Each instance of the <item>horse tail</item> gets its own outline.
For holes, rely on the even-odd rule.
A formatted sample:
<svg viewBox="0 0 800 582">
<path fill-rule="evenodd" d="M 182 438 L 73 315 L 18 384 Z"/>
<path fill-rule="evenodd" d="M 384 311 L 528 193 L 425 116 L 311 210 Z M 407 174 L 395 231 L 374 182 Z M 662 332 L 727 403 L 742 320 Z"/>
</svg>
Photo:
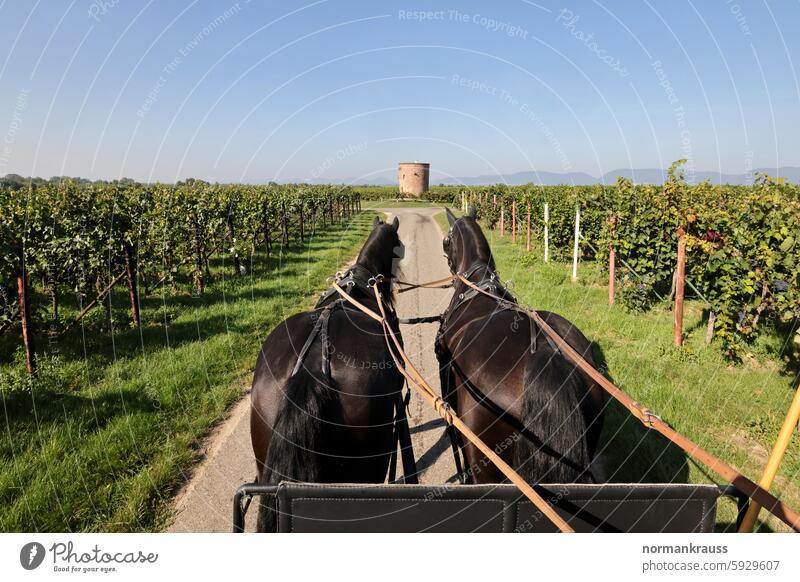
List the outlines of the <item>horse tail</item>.
<svg viewBox="0 0 800 582">
<path fill-rule="evenodd" d="M 514 446 L 514 465 L 523 478 L 530 483 L 558 483 L 591 482 L 589 470 L 590 460 L 586 436 L 586 422 L 579 403 L 587 391 L 578 371 L 559 353 L 547 348 L 540 348 L 529 358 L 524 371 L 521 420 L 525 428 Z"/>
<path fill-rule="evenodd" d="M 276 485 L 282 481 L 322 482 L 325 457 L 319 453 L 326 447 L 326 418 L 329 423 L 338 401 L 335 390 L 316 379 L 305 366 L 301 366 L 285 385 L 284 397 L 277 414 L 260 482 L 267 485 Z M 258 531 L 276 531 L 277 513 L 276 500 L 272 497 L 262 499 L 258 517 Z"/>
</svg>

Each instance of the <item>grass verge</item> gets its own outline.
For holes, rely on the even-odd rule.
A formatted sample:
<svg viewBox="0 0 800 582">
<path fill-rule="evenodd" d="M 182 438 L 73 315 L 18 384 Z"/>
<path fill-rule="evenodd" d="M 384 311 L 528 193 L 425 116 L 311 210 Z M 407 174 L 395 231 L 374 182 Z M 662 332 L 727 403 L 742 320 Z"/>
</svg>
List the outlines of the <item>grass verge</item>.
<svg viewBox="0 0 800 582">
<path fill-rule="evenodd" d="M 161 528 L 169 517 L 171 496 L 197 457 L 202 439 L 247 389 L 259 347 L 273 326 L 289 315 L 312 305 L 314 294 L 323 289 L 325 279 L 356 254 L 370 228 L 373 214 L 361 213 L 350 223 L 317 233 L 304 247 L 286 251 L 278 258 L 257 257 L 250 276 L 232 278 L 222 274 L 231 270 L 218 259 L 211 267 L 215 280 L 200 297 L 182 293 L 142 298 L 143 329 L 118 330 L 113 334 L 101 333 L 91 320 L 49 348 L 41 358 L 38 378 L 31 390 L 10 390 L 8 384 L 0 383 L 3 435 L 0 439 L 0 531 L 152 531 Z M 127 321 L 126 297 L 122 290 L 112 296 L 112 321 Z M 13 354 L 12 338 L 1 338 L 0 354 Z M 19 363 L 0 365 L 0 373 L 12 374 Z M 92 315 L 105 319 L 105 310 L 98 308 Z"/>
</svg>

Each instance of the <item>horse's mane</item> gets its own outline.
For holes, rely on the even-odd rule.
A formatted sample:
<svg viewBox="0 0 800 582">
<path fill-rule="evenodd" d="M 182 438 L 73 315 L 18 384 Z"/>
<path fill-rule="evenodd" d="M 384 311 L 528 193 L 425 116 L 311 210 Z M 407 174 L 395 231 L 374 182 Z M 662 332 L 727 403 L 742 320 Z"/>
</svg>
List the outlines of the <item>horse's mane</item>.
<svg viewBox="0 0 800 582">
<path fill-rule="evenodd" d="M 462 263 L 465 261 L 471 263 L 478 261 L 484 262 L 494 271 L 496 267 L 490 246 L 478 222 L 473 217 L 464 217 L 456 221 L 453 227 L 453 233 L 457 232 L 460 240 L 458 242 L 462 247 L 460 260 L 462 261 L 461 268 L 466 268 L 471 265 Z"/>
<path fill-rule="evenodd" d="M 379 286 L 381 293 L 386 301 L 393 307 L 394 301 L 393 287 L 391 283 L 391 278 L 400 275 L 399 258 L 394 253 L 394 248 L 400 244 L 397 234 L 392 225 L 382 224 L 373 229 L 358 256 L 356 263 L 376 274 L 381 273 L 389 276 Z"/>
</svg>

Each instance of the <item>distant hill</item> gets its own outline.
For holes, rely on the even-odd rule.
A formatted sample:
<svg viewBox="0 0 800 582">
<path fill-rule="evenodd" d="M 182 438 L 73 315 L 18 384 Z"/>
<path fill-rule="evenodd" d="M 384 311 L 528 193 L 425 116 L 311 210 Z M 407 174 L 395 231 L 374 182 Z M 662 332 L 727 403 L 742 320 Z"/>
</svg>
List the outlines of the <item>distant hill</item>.
<svg viewBox="0 0 800 582">
<path fill-rule="evenodd" d="M 663 184 L 668 170 L 655 168 L 643 168 L 641 169 L 617 169 L 606 173 L 599 177 L 595 177 L 583 172 L 567 172 L 563 173 L 542 171 L 525 171 L 506 174 L 489 174 L 465 177 L 445 178 L 437 177 L 435 171 L 431 179 L 431 185 L 457 185 L 474 186 L 500 184 L 519 185 L 532 183 L 542 185 L 578 185 L 613 184 L 621 176 L 640 184 Z M 699 183 L 707 179 L 714 184 L 729 184 L 742 185 L 751 183 L 756 172 L 784 178 L 791 183 L 800 183 L 800 167 L 787 166 L 778 168 L 755 168 L 751 174 L 733 174 L 704 171 L 697 171 L 692 174 L 685 170 L 685 177 L 692 183 Z M 356 185 L 397 186 L 395 175 L 384 174 L 371 176 L 367 178 L 355 177 L 340 179 L 323 178 L 309 179 L 281 180 L 282 183 L 297 183 L 320 184 L 338 183 Z M 15 174 L 9 174 L 0 178 L 0 185 L 17 188 L 30 183 L 58 182 L 68 178 L 80 183 L 92 181 L 83 178 L 53 177 L 48 179 L 23 177 Z M 120 183 L 134 183 L 130 178 L 121 178 Z M 109 183 L 97 179 L 96 183 Z"/>
<path fill-rule="evenodd" d="M 667 174 L 667 169 L 647 168 L 643 169 L 619 169 L 608 172 L 597 178 L 582 172 L 559 173 L 526 171 L 502 175 L 484 175 L 437 180 L 433 178 L 430 183 L 452 185 L 487 185 L 503 183 L 511 185 L 518 185 L 530 183 L 544 185 L 554 185 L 563 184 L 572 185 L 613 184 L 621 176 L 638 183 L 663 184 Z M 707 171 L 685 172 L 686 178 L 695 184 L 707 180 L 714 184 L 751 184 L 755 173 L 764 173 L 774 177 L 782 177 L 793 183 L 800 183 L 800 167 L 782 167 L 777 169 L 773 168 L 755 168 L 752 174 L 729 174 Z"/>
<path fill-rule="evenodd" d="M 397 181 L 398 180 L 383 176 L 373 176 L 369 178 L 356 178 L 352 177 L 340 179 L 321 178 L 301 180 L 289 180 L 288 183 L 326 184 L 335 183 L 354 185 L 390 186 L 397 186 Z"/>
<path fill-rule="evenodd" d="M 504 183 L 511 185 L 516 185 L 532 183 L 545 185 L 568 184 L 581 185 L 594 184 L 598 182 L 597 178 L 582 172 L 560 173 L 526 171 L 503 175 L 482 175 L 470 177 L 463 177 L 440 180 L 432 180 L 432 183 L 450 185 L 486 185 Z"/>
<path fill-rule="evenodd" d="M 439 178 L 434 174 L 431 178 L 431 185 L 458 185 L 473 186 L 498 184 L 519 185 L 532 183 L 542 185 L 577 185 L 614 184 L 619 176 L 624 177 L 640 184 L 650 183 L 661 184 L 666 180 L 667 169 L 649 168 L 641 169 L 617 169 L 596 177 L 583 172 L 569 172 L 565 173 L 525 171 L 506 174 L 488 174 L 473 176 L 449 178 Z M 781 177 L 792 183 L 800 183 L 800 167 L 787 167 L 777 168 L 755 168 L 751 174 L 731 174 L 707 171 L 685 172 L 685 176 L 690 183 L 699 183 L 707 179 L 714 184 L 729 184 L 740 185 L 751 184 L 756 173 L 763 173 L 775 177 Z M 347 178 L 336 181 L 344 184 L 386 186 L 396 186 L 398 182 L 392 177 L 381 175 L 368 178 Z M 307 180 L 307 182 L 316 184 L 329 183 L 330 179 Z"/>
</svg>

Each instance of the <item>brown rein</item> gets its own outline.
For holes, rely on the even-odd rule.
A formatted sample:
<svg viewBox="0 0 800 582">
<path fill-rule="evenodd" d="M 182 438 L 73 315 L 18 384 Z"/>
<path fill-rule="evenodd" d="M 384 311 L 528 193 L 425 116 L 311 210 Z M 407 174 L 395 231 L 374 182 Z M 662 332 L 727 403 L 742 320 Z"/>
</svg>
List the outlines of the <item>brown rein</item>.
<svg viewBox="0 0 800 582">
<path fill-rule="evenodd" d="M 376 284 L 372 284 L 380 314 L 376 313 L 346 293 L 335 281 L 332 286 L 343 298 L 359 310 L 381 324 L 384 331 L 384 337 L 391 356 L 398 369 L 408 381 L 443 419 L 458 430 L 488 458 L 492 461 L 503 474 L 522 491 L 525 496 L 563 533 L 573 533 L 574 531 L 564 519 L 509 465 L 485 443 L 457 416 L 442 398 L 438 396 L 409 360 L 387 320 L 382 297 Z"/>
<path fill-rule="evenodd" d="M 444 278 L 419 284 L 412 283 L 398 280 L 394 284 L 403 285 L 405 288 L 397 290 L 398 295 L 399 294 L 419 288 L 444 289 L 452 287 L 455 277 L 449 276 Z"/>
</svg>

